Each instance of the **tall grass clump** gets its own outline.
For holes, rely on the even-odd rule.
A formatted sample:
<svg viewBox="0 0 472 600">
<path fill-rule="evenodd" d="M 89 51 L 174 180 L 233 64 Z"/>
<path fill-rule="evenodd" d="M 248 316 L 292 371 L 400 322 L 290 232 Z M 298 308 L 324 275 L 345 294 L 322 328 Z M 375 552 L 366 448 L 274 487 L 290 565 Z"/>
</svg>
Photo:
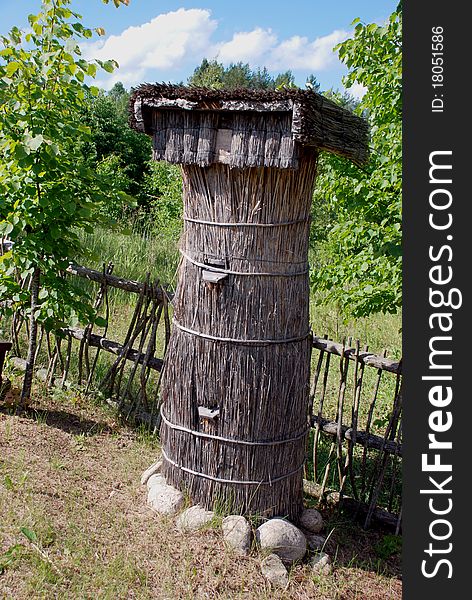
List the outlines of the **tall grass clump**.
<svg viewBox="0 0 472 600">
<path fill-rule="evenodd" d="M 178 242 L 170 237 L 157 235 L 143 231 L 132 230 L 128 232 L 124 232 L 97 227 L 93 233 L 81 233 L 83 253 L 77 257 L 77 261 L 90 268 L 101 270 L 104 263 L 111 261 L 114 265 L 114 273 L 124 278 L 143 281 L 149 272 L 151 281 L 159 280 L 163 286 L 175 285 L 175 275 L 179 259 Z M 123 296 L 130 296 L 123 291 Z"/>
</svg>

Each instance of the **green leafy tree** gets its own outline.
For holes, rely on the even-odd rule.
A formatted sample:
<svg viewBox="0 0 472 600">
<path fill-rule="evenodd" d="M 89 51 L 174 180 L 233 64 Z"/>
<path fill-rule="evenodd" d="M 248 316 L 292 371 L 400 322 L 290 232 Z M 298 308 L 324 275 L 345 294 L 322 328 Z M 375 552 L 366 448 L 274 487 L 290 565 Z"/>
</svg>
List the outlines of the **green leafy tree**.
<svg viewBox="0 0 472 600">
<path fill-rule="evenodd" d="M 79 247 L 78 229 L 93 231 L 97 217 L 97 209 L 109 198 L 109 184 L 82 160 L 81 146 L 91 140 L 90 128 L 81 122 L 87 95 L 98 95 L 98 90 L 85 82 L 86 77 L 94 77 L 99 66 L 111 73 L 117 64 L 113 61 L 88 62 L 82 58 L 78 40 L 91 38 L 94 32 L 82 25 L 80 16 L 69 8 L 70 0 L 43 0 L 41 13 L 29 16 L 30 29 L 25 33 L 14 27 L 7 36 L 1 36 L 0 65 L 0 236 L 9 236 L 14 242 L 14 247 L 0 257 L 0 294 L 6 311 L 21 310 L 30 320 L 30 332 L 26 371 L 21 399 L 26 402 L 30 396 L 39 321 L 49 330 L 57 331 L 64 326 L 82 319 L 94 318 L 92 309 L 81 291 L 62 275 Z"/>
<path fill-rule="evenodd" d="M 116 109 L 118 114 L 123 117 L 128 118 L 128 110 L 130 95 L 129 91 L 125 88 L 122 82 L 116 82 L 108 93 L 108 97 L 114 101 Z"/>
<path fill-rule="evenodd" d="M 377 312 L 396 312 L 401 305 L 401 281 L 402 259 L 401 234 L 401 128 L 402 94 L 401 84 L 402 12 L 400 4 L 385 25 L 363 24 L 356 19 L 354 37 L 338 45 L 340 59 L 350 68 L 344 82 L 347 88 L 357 84 L 366 87 L 365 95 L 354 110 L 368 118 L 371 128 L 371 158 L 369 164 L 362 169 L 335 155 L 323 155 L 320 164 L 320 174 L 314 199 L 316 210 L 328 216 L 327 233 L 322 243 L 330 256 L 323 263 L 314 265 L 312 272 L 312 284 L 325 291 L 327 299 L 336 301 L 346 315 L 364 316 Z"/>
<path fill-rule="evenodd" d="M 182 194 L 183 185 L 180 167 L 164 162 L 157 162 L 153 161 L 150 165 L 150 169 L 144 179 L 142 193 L 146 198 L 146 210 L 141 212 L 141 220 L 143 229 L 155 235 L 163 236 L 176 241 L 180 236 L 182 228 L 182 215 L 183 211 Z"/>
<path fill-rule="evenodd" d="M 121 157 L 114 154 L 110 154 L 95 164 L 96 173 L 103 179 L 109 181 L 110 190 L 112 191 L 98 209 L 100 213 L 112 228 L 125 224 L 125 229 L 128 226 L 129 218 L 134 212 L 137 206 L 137 202 L 134 197 L 122 192 L 133 189 L 135 183 L 131 180 L 126 171 L 122 166 Z"/>
<path fill-rule="evenodd" d="M 272 77 L 266 67 L 256 69 L 258 70 L 252 72 L 252 78 L 251 87 L 254 89 L 272 89 L 274 86 L 274 81 Z"/>
<path fill-rule="evenodd" d="M 91 129 L 91 134 L 86 143 L 82 145 L 84 160 L 89 164 L 95 166 L 105 160 L 110 175 L 112 166 L 116 166 L 116 177 L 121 183 L 126 185 L 120 189 L 130 195 L 139 199 L 144 176 L 149 170 L 149 161 L 151 157 L 151 139 L 131 129 L 128 122 L 128 105 L 130 95 L 121 84 L 117 82 L 107 95 L 101 91 L 97 97 L 89 97 L 84 111 L 83 120 Z M 108 158 L 112 156 L 116 157 L 113 161 Z"/>
<path fill-rule="evenodd" d="M 307 78 L 305 84 L 305 88 L 309 89 L 318 93 L 321 93 L 320 88 L 320 84 L 317 79 L 317 78 L 314 74 L 310 74 Z"/>
<path fill-rule="evenodd" d="M 278 74 L 274 81 L 274 86 L 276 89 L 291 88 L 296 87 L 295 82 L 295 78 L 293 74 L 289 69 L 286 72 Z"/>
<path fill-rule="evenodd" d="M 218 89 L 224 88 L 231 89 L 241 88 L 258 89 L 275 89 L 287 87 L 295 87 L 295 79 L 293 74 L 290 70 L 279 74 L 274 78 L 265 67 L 252 70 L 249 64 L 240 62 L 236 63 L 232 63 L 227 67 L 215 60 L 209 61 L 205 57 L 199 66 L 195 69 L 193 74 L 188 78 L 188 85 L 207 87 Z"/>
<path fill-rule="evenodd" d="M 237 63 L 232 63 L 227 67 L 215 60 L 209 61 L 204 57 L 201 64 L 195 70 L 193 74 L 189 77 L 188 82 L 191 85 L 207 87 L 216 89 L 225 88 L 231 89 L 240 88 L 250 88 L 253 80 L 253 74 L 250 68 L 249 64 Z"/>
<path fill-rule="evenodd" d="M 215 60 L 209 61 L 205 58 L 204 58 L 199 66 L 195 68 L 194 72 L 188 79 L 188 84 L 193 86 L 206 87 L 218 89 L 223 87 L 224 66 Z"/>
<path fill-rule="evenodd" d="M 234 89 L 246 87 L 251 87 L 253 80 L 253 75 L 248 63 L 244 64 L 241 62 L 235 63 L 237 64 L 232 63 L 224 70 L 222 82 L 224 88 L 230 89 Z"/>
<path fill-rule="evenodd" d="M 360 106 L 360 100 L 356 98 L 347 91 L 346 90 L 342 91 L 331 89 L 320 93 L 324 96 L 332 100 L 345 109 L 351 112 L 359 114 L 367 118 L 367 116 L 364 112 Z"/>
</svg>

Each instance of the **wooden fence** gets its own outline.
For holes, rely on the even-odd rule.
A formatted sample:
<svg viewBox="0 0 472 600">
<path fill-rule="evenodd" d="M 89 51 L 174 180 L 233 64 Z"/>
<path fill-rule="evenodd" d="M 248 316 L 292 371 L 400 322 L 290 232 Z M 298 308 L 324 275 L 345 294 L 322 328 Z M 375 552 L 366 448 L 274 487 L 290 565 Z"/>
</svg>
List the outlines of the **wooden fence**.
<svg viewBox="0 0 472 600">
<path fill-rule="evenodd" d="M 324 499 L 328 486 L 333 487 L 340 501 L 348 490 L 349 495 L 342 504 L 355 508 L 356 512 L 363 515 L 365 528 L 369 526 L 373 518 L 394 526 L 398 533 L 401 525 L 401 464 L 402 366 L 401 361 L 386 359 L 386 352 L 381 356 L 361 350 L 359 340 L 352 346 L 352 339 L 340 344 L 327 339 L 313 336 L 313 347 L 317 357 L 313 375 L 310 399 L 310 410 L 313 430 L 311 449 L 313 454 L 311 478 L 317 483 L 317 495 Z"/>
<path fill-rule="evenodd" d="M 313 350 L 312 359 L 313 369 L 310 396 L 310 417 L 312 427 L 307 446 L 307 462 L 305 472 L 305 490 L 323 501 L 335 501 L 361 515 L 366 528 L 375 519 L 392 526 L 399 532 L 401 525 L 401 464 L 402 460 L 401 431 L 402 395 L 401 388 L 402 362 L 371 353 L 350 339 L 339 343 L 314 335 L 312 341 Z M 82 329 L 69 327 L 55 337 L 41 330 L 37 353 L 38 377 L 50 385 L 63 386 L 78 385 L 87 392 L 99 392 L 126 417 L 146 424 L 157 432 L 160 422 L 159 401 L 159 384 L 171 330 L 170 316 L 172 295 L 156 281 L 151 282 L 149 275 L 144 282 L 132 281 L 113 275 L 113 266 L 110 262 L 98 271 L 75 265 L 69 266 L 68 275 L 87 279 L 99 285 L 94 304 L 97 313 L 101 311 L 107 324 L 98 334 L 96 325 L 88 324 Z M 129 314 L 125 336 L 120 342 L 108 338 L 108 329 L 114 318 L 110 313 L 110 290 L 134 294 L 137 298 Z M 12 322 L 13 364 L 24 369 L 25 362 L 21 357 L 21 330 L 27 336 L 27 320 L 17 313 Z M 112 355 L 105 361 L 99 359 L 102 352 Z"/>
</svg>

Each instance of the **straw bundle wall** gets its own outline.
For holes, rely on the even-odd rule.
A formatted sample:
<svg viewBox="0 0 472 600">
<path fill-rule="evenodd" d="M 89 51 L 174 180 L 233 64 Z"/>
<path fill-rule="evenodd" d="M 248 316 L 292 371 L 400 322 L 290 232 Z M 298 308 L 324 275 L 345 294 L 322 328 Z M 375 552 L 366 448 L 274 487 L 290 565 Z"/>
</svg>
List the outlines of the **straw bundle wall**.
<svg viewBox="0 0 472 600">
<path fill-rule="evenodd" d="M 227 112 L 187 111 L 166 109 L 152 112 L 153 158 L 176 164 L 195 164 L 201 166 L 208 166 L 213 163 L 221 161 L 218 144 L 218 131 L 227 132 L 231 139 L 225 154 L 225 162 L 233 167 L 262 166 L 289 168 L 296 168 L 298 164 L 298 147 L 292 137 L 291 125 L 292 117 L 290 112 L 276 112 L 272 114 Z"/>
<path fill-rule="evenodd" d="M 221 89 L 217 90 L 204 88 L 177 86 L 162 84 L 143 84 L 134 90 L 130 102 L 130 122 L 132 127 L 149 134 L 153 133 L 152 119 L 156 111 L 164 112 L 170 109 L 188 112 L 210 111 L 214 114 L 232 113 L 259 114 L 265 118 L 272 113 L 287 113 L 290 118 L 289 132 L 292 140 L 299 144 L 329 151 L 345 157 L 358 164 L 365 164 L 368 158 L 368 126 L 365 120 L 344 109 L 327 98 L 310 90 L 293 89 L 277 90 Z M 272 166 L 284 166 L 278 164 Z"/>
<path fill-rule="evenodd" d="M 174 327 L 167 355 L 162 387 L 163 417 L 161 432 L 164 456 L 164 474 L 168 482 L 188 492 L 193 500 L 209 508 L 217 501 L 234 510 L 266 516 L 281 515 L 296 519 L 302 507 L 302 477 L 308 416 L 310 354 L 307 257 L 310 206 L 316 166 L 316 152 L 306 150 L 301 157 L 299 170 L 258 167 L 242 169 L 217 164 L 204 168 L 183 166 L 185 225 L 178 287 L 174 301 Z M 226 277 L 217 283 L 204 280 L 205 263 L 209 271 Z M 215 419 L 202 417 L 200 407 L 215 411 Z"/>
</svg>

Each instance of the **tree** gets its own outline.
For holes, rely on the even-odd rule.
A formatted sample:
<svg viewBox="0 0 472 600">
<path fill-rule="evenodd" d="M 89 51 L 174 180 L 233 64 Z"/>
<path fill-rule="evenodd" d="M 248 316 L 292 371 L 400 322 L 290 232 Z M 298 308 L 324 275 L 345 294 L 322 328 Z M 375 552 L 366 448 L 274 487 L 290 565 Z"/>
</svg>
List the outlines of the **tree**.
<svg viewBox="0 0 472 600">
<path fill-rule="evenodd" d="M 254 89 L 270 89 L 274 87 L 274 81 L 272 77 L 266 67 L 256 69 L 258 70 L 252 72 L 252 78 L 251 87 Z"/>
<path fill-rule="evenodd" d="M 232 63 L 224 70 L 222 79 L 223 87 L 229 89 L 234 89 L 247 87 L 251 87 L 253 75 L 248 63 L 244 64 L 241 62 L 236 63 Z"/>
<path fill-rule="evenodd" d="M 118 114 L 128 120 L 128 108 L 130 96 L 130 93 L 127 91 L 122 82 L 116 82 L 107 95 L 115 104 L 116 109 Z"/>
<path fill-rule="evenodd" d="M 293 73 L 288 69 L 286 72 L 278 74 L 274 82 L 274 87 L 277 89 L 289 88 L 296 87 L 295 83 L 295 79 Z"/>
<path fill-rule="evenodd" d="M 310 74 L 307 78 L 305 84 L 305 88 L 309 89 L 318 93 L 321 93 L 320 88 L 320 84 L 317 79 L 317 78 L 314 74 Z"/>
<path fill-rule="evenodd" d="M 108 94 L 101 92 L 95 97 L 89 97 L 83 115 L 83 121 L 91 128 L 91 135 L 87 144 L 82 146 L 84 160 L 95 167 L 105 160 L 108 168 L 108 173 L 112 174 L 110 168 L 112 164 L 120 170 L 115 173 L 126 186 L 121 190 L 132 196 L 139 198 L 141 188 L 144 176 L 149 170 L 152 143 L 148 136 L 144 136 L 130 128 L 128 122 L 128 106 L 130 94 L 121 83 L 117 83 Z M 110 160 L 113 155 L 116 160 Z"/>
<path fill-rule="evenodd" d="M 218 89 L 223 87 L 223 82 L 224 66 L 215 60 L 209 61 L 205 58 L 204 58 L 199 66 L 195 69 L 193 74 L 188 79 L 188 84 L 195 86 L 206 87 Z"/>
<path fill-rule="evenodd" d="M 94 319 L 93 310 L 83 293 L 62 275 L 79 247 L 78 229 L 93 231 L 97 218 L 97 210 L 110 195 L 109 183 L 82 160 L 81 147 L 91 140 L 90 128 L 81 121 L 87 95 L 98 95 L 98 89 L 85 83 L 85 76 L 94 77 L 99 66 L 111 73 L 116 65 L 114 61 L 84 61 L 77 40 L 92 38 L 93 31 L 82 26 L 79 15 L 69 9 L 70 0 L 43 0 L 41 13 L 29 16 L 30 31 L 24 33 L 14 26 L 9 35 L 1 37 L 0 66 L 0 236 L 10 236 L 15 242 L 13 248 L 0 257 L 0 296 L 9 302 L 4 311 L 22 310 L 31 323 L 26 371 L 21 400 L 25 403 L 30 397 L 38 324 L 42 323 L 46 329 L 58 332 L 64 326 L 82 319 Z"/>
<path fill-rule="evenodd" d="M 336 301 L 346 315 L 364 316 L 377 312 L 396 312 L 401 305 L 401 280 L 402 258 L 401 235 L 401 110 L 401 53 L 402 41 L 401 34 L 402 12 L 400 4 L 385 25 L 355 23 L 354 37 L 338 45 L 339 56 L 350 70 L 343 83 L 348 88 L 357 83 L 366 88 L 365 94 L 354 111 L 367 117 L 371 127 L 371 156 L 369 164 L 363 170 L 338 157 L 325 155 L 320 162 L 320 174 L 314 200 L 319 209 L 331 216 L 324 245 L 328 248 L 329 258 L 322 264 L 313 265 L 312 284 L 326 292 L 326 298 Z"/>
<path fill-rule="evenodd" d="M 163 161 L 151 161 L 150 170 L 146 175 L 143 182 L 142 194 L 146 199 L 146 212 L 142 221 L 143 229 L 175 241 L 179 239 L 182 229 L 182 215 L 183 211 L 182 194 L 183 181 L 181 171 L 178 165 L 169 164 Z"/>
<path fill-rule="evenodd" d="M 285 87 L 295 87 L 295 79 L 293 74 L 290 70 L 279 74 L 274 78 L 265 67 L 252 70 L 249 64 L 240 62 L 236 63 L 232 63 L 227 67 L 215 60 L 209 61 L 205 57 L 199 66 L 195 69 L 193 74 L 188 78 L 188 85 L 207 87 L 218 89 L 224 88 L 231 89 L 241 88 L 258 89 L 277 89 Z"/>
</svg>

